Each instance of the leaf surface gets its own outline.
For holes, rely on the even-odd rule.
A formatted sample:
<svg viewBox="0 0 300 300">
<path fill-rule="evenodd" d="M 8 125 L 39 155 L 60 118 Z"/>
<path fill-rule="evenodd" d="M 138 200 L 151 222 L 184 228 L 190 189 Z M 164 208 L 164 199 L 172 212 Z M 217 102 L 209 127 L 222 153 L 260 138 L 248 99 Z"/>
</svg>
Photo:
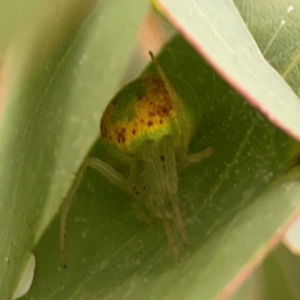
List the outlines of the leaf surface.
<svg viewBox="0 0 300 300">
<path fill-rule="evenodd" d="M 76 169 L 90 145 L 99 133 L 99 122 L 101 111 L 116 89 L 132 53 L 137 29 L 148 7 L 148 3 L 139 1 L 114 1 L 72 0 L 74 1 L 50 1 L 38 10 L 26 24 L 11 44 L 4 59 L 1 82 L 1 96 L 4 106 L 1 122 L 0 161 L 0 220 L 1 236 L 0 255 L 2 259 L 0 263 L 0 291 L 1 299 L 10 299 L 16 287 L 33 247 L 57 211 L 72 179 L 72 171 Z M 134 21 L 135 26 L 123 27 L 131 17 Z"/>
<path fill-rule="evenodd" d="M 298 70 L 299 53 L 297 41 L 300 34 L 298 22 L 300 11 L 299 1 L 287 1 L 283 0 L 273 1 L 235 1 L 251 31 L 256 33 L 254 41 L 232 0 L 202 1 L 192 0 L 185 2 L 178 0 L 157 0 L 156 4 L 174 25 L 209 63 L 214 67 L 217 72 L 247 99 L 251 104 L 259 109 L 269 120 L 295 138 L 300 142 L 300 102 L 296 94 L 297 89 L 292 89 L 283 79 Z M 270 53 L 276 69 L 272 68 L 264 57 Z M 268 44 L 261 43 L 268 38 Z M 277 68 L 279 60 L 281 67 Z M 287 38 L 293 36 L 295 40 Z M 289 49 L 285 51 L 288 43 Z"/>
<path fill-rule="evenodd" d="M 103 177 L 93 170 L 88 170 L 76 197 L 76 201 L 69 215 L 67 231 L 68 270 L 60 268 L 58 245 L 59 217 L 55 218 L 35 250 L 39 263 L 34 286 L 25 299 L 42 297 L 52 299 L 197 299 L 225 298 L 233 291 L 228 285 L 237 276 L 242 280 L 270 249 L 269 241 L 281 235 L 284 227 L 299 207 L 299 168 L 293 165 L 300 149 L 298 143 L 274 126 L 262 115 L 247 103 L 226 83 L 216 74 L 183 38 L 177 37 L 167 45 L 158 59 L 175 87 L 184 80 L 191 87 L 192 95 L 196 94 L 202 107 L 201 126 L 190 146 L 190 152 L 197 152 L 209 146 L 214 148 L 214 155 L 200 164 L 191 167 L 180 175 L 179 195 L 189 241 L 188 248 L 181 247 L 182 258 L 180 262 L 175 262 L 160 223 L 150 228 L 138 221 L 130 206 L 129 197 L 106 181 Z M 90 154 L 108 162 L 108 155 L 98 141 Z M 51 291 L 44 287 L 49 286 L 55 287 Z M 187 91 L 177 91 L 182 95 Z M 238 275 L 242 269 L 244 274 Z"/>
</svg>

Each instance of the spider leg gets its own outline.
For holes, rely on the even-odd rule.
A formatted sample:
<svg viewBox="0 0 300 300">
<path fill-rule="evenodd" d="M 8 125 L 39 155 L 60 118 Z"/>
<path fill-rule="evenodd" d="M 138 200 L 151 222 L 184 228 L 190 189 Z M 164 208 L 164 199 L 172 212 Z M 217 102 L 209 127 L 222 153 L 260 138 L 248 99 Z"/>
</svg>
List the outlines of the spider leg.
<svg viewBox="0 0 300 300">
<path fill-rule="evenodd" d="M 213 154 L 213 148 L 209 147 L 198 153 L 187 154 L 183 156 L 177 168 L 179 174 L 181 172 L 191 165 L 197 163 L 199 163 Z"/>
<path fill-rule="evenodd" d="M 134 199 L 131 203 L 132 207 L 135 211 L 137 215 L 139 220 L 150 226 L 151 225 L 153 225 L 153 223 L 150 218 L 146 213 L 142 206 L 141 206 L 139 202 Z"/>
<path fill-rule="evenodd" d="M 166 179 L 167 184 L 168 192 L 167 194 L 170 202 L 171 202 L 176 222 L 182 241 L 185 246 L 187 245 L 187 238 L 184 224 L 182 219 L 180 210 L 179 206 L 179 202 L 177 194 L 177 190 L 178 178 L 176 165 L 175 150 L 173 143 L 172 136 L 165 136 L 163 142 L 165 163 Z"/>
<path fill-rule="evenodd" d="M 167 219 L 166 215 L 163 215 L 162 217 L 162 221 L 164 229 L 168 239 L 168 242 L 173 252 L 174 256 L 177 261 L 180 259 L 180 254 L 177 246 L 174 240 L 171 229 L 170 225 Z"/>
<path fill-rule="evenodd" d="M 182 104 L 179 97 L 176 92 L 172 86 L 171 82 L 170 82 L 165 73 L 157 61 L 155 57 L 152 52 L 149 52 L 149 54 L 159 74 L 159 75 L 163 81 L 166 89 L 172 102 L 181 130 L 184 133 L 189 131 L 187 127 L 187 125 L 182 112 L 183 111 Z M 184 155 L 188 150 L 188 146 L 190 137 L 189 136 L 185 134 L 181 134 L 180 137 L 182 147 L 181 148 L 181 155 Z"/>
<path fill-rule="evenodd" d="M 142 168 L 141 167 L 141 163 L 138 159 L 134 159 L 136 160 L 133 160 L 130 166 L 130 172 L 129 183 L 131 190 L 132 199 L 131 204 L 137 215 L 140 220 L 148 225 L 152 225 L 153 223 L 150 218 L 145 211 L 145 198 L 147 191 L 145 191 L 146 187 L 144 180 L 144 173 Z"/>
<path fill-rule="evenodd" d="M 190 139 L 190 135 L 184 134 L 189 131 L 183 113 L 182 103 L 180 99 L 162 68 L 157 61 L 155 57 L 152 52 L 149 52 L 151 59 L 164 83 L 166 89 L 169 95 L 171 100 L 178 119 L 179 125 L 181 129 L 182 134 L 180 134 L 180 141 L 181 147 L 178 148 L 176 152 L 177 156 L 180 160 L 179 165 L 179 172 L 182 171 L 190 165 L 194 163 L 197 163 L 210 156 L 213 152 L 213 148 L 208 148 L 203 151 L 199 153 L 187 155 L 188 151 L 188 147 Z"/>
<path fill-rule="evenodd" d="M 68 193 L 62 204 L 61 210 L 60 233 L 60 250 L 62 263 L 65 268 L 67 264 L 66 262 L 65 239 L 65 232 L 67 217 L 69 211 L 72 204 L 77 191 L 81 183 L 84 176 L 85 171 L 87 167 L 91 167 L 95 169 L 99 172 L 112 183 L 117 186 L 121 189 L 130 194 L 129 185 L 126 179 L 118 172 L 107 164 L 100 160 L 94 157 L 89 157 L 84 160 L 79 169 Z"/>
<path fill-rule="evenodd" d="M 152 199 L 154 199 L 154 203 L 152 203 L 152 207 L 155 209 L 157 208 L 159 216 L 161 220 L 170 246 L 173 252 L 175 259 L 179 260 L 180 256 L 178 248 L 173 237 L 171 227 L 167 217 L 167 211 L 165 197 L 167 193 L 167 180 L 165 172 L 158 152 L 155 146 L 154 141 L 150 140 L 145 142 L 145 147 L 144 156 L 146 162 L 149 169 L 149 180 L 151 180 L 151 187 Z"/>
</svg>

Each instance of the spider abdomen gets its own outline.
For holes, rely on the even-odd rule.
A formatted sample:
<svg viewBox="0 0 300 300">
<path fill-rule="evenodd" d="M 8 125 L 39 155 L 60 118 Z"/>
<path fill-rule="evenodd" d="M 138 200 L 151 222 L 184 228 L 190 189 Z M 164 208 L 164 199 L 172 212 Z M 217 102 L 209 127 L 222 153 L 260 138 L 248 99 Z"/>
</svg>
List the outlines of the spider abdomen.
<svg viewBox="0 0 300 300">
<path fill-rule="evenodd" d="M 162 138 L 167 135 L 175 137 L 181 135 L 181 130 L 176 113 L 164 82 L 157 74 L 150 74 L 142 77 L 125 86 L 112 100 L 107 107 L 103 115 L 100 126 L 102 138 L 110 153 L 123 161 L 126 160 L 126 156 L 141 158 L 142 145 L 145 140 L 154 140 L 159 149 Z"/>
</svg>

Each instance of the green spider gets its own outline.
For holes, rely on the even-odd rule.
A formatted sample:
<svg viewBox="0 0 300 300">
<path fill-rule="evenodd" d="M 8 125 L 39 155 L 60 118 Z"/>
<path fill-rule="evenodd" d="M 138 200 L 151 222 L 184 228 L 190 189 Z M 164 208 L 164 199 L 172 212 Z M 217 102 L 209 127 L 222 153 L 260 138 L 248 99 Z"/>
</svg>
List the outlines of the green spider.
<svg viewBox="0 0 300 300">
<path fill-rule="evenodd" d="M 166 75 L 151 52 L 148 52 L 156 68 L 157 73 L 142 76 L 126 86 L 114 97 L 105 110 L 100 124 L 102 141 L 108 152 L 131 169 L 129 178 L 125 178 L 116 170 L 106 163 L 94 157 L 89 157 L 84 160 L 70 189 L 62 205 L 60 232 L 60 246 L 62 263 L 66 267 L 65 240 L 65 231 L 67 215 L 73 200 L 82 180 L 86 167 L 91 167 L 97 170 L 113 184 L 117 186 L 130 196 L 132 206 L 140 220 L 148 224 L 152 224 L 152 220 L 156 218 L 161 220 L 170 246 L 177 261 L 180 257 L 179 251 L 172 234 L 172 224 L 175 223 L 183 244 L 187 246 L 187 238 L 184 223 L 181 215 L 177 193 L 178 175 L 190 165 L 201 161 L 213 153 L 213 148 L 208 148 L 197 154 L 188 154 L 188 144 L 198 128 L 200 117 L 199 104 L 196 108 L 183 102 L 176 93 Z"/>
</svg>

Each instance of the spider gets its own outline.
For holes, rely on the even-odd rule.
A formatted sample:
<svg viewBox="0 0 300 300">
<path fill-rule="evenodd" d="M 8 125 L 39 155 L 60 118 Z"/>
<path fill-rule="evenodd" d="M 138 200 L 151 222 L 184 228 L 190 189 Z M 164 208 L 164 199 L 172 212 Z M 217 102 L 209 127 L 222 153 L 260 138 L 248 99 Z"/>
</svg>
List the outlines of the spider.
<svg viewBox="0 0 300 300">
<path fill-rule="evenodd" d="M 100 128 L 102 141 L 108 152 L 121 162 L 128 166 L 130 171 L 129 177 L 125 179 L 123 175 L 106 163 L 94 157 L 87 157 L 80 167 L 76 177 L 62 205 L 61 214 L 60 237 L 60 248 L 62 263 L 66 268 L 65 237 L 65 231 L 67 215 L 73 200 L 80 185 L 87 167 L 91 167 L 100 172 L 103 176 L 130 196 L 132 206 L 140 220 L 151 225 L 153 219 L 160 219 L 167 237 L 168 242 L 176 260 L 180 259 L 180 254 L 172 233 L 172 224 L 174 223 L 180 235 L 183 245 L 187 246 L 187 236 L 179 205 L 179 200 L 177 194 L 178 174 L 192 164 L 197 163 L 210 156 L 214 151 L 210 147 L 201 152 L 193 154 L 188 154 L 188 144 L 199 127 L 200 112 L 183 103 L 151 51 L 149 53 L 156 70 L 153 74 L 143 75 L 123 88 L 109 103 L 102 117 Z"/>
</svg>

